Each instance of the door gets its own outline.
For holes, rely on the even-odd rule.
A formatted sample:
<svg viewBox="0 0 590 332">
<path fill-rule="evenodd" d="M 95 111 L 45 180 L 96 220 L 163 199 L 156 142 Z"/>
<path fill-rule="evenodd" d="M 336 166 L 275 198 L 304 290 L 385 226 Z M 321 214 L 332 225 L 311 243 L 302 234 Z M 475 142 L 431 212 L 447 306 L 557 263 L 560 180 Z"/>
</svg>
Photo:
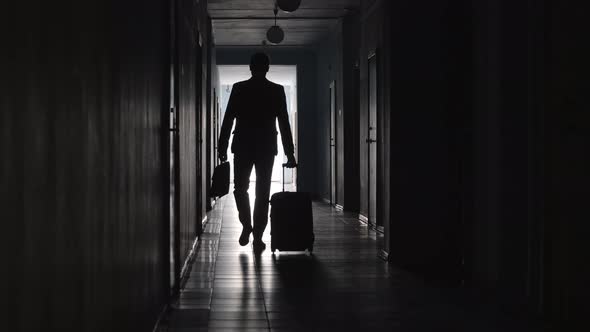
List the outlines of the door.
<svg viewBox="0 0 590 332">
<path fill-rule="evenodd" d="M 337 191 L 337 166 L 336 162 L 337 134 L 337 129 L 336 98 L 336 83 L 334 80 L 330 85 L 330 142 L 330 202 L 333 206 L 337 203 L 337 199 L 336 195 Z"/>
<path fill-rule="evenodd" d="M 196 152 L 196 165 L 195 169 L 196 187 L 196 202 L 197 207 L 196 212 L 195 226 L 196 236 L 200 235 L 202 231 L 202 221 L 206 214 L 208 205 L 206 201 L 209 189 L 207 183 L 209 183 L 207 176 L 207 148 L 205 147 L 207 130 L 207 114 L 206 99 L 204 96 L 203 90 L 206 85 L 203 78 L 203 74 L 207 72 L 203 70 L 203 51 L 201 38 L 199 33 L 198 42 L 194 45 L 195 59 L 195 102 L 196 122 L 195 126 L 196 132 L 195 140 Z"/>
<path fill-rule="evenodd" d="M 179 194 L 180 173 L 179 170 L 179 144 L 177 108 L 173 103 L 170 108 L 169 121 L 169 174 L 169 230 L 170 238 L 169 242 L 170 262 L 170 288 L 173 295 L 179 290 L 180 264 L 180 241 L 179 218 L 180 199 Z M 172 82 L 170 90 L 174 91 L 174 86 Z"/>
<path fill-rule="evenodd" d="M 206 155 L 206 173 L 205 177 L 206 187 L 206 210 L 209 211 L 212 209 L 212 199 L 209 191 L 211 182 L 213 169 L 214 165 L 213 164 L 215 159 L 214 154 L 214 142 L 213 144 L 214 138 L 214 116 L 213 112 L 214 110 L 212 104 L 215 97 L 215 91 L 211 94 L 210 74 L 208 68 L 207 87 L 206 95 L 207 104 L 205 109 L 206 111 L 206 137 L 205 141 Z"/>
<path fill-rule="evenodd" d="M 181 271 L 180 254 L 180 193 L 179 186 L 180 182 L 179 137 L 178 108 L 179 102 L 178 81 L 179 77 L 178 50 L 176 36 L 176 4 L 173 0 L 170 4 L 171 17 L 170 24 L 170 60 L 169 73 L 170 77 L 169 96 L 168 133 L 166 133 L 166 146 L 165 160 L 167 172 L 168 204 L 169 208 L 168 219 L 169 241 L 169 283 L 171 295 L 178 294 L 180 287 L 180 275 Z"/>
<path fill-rule="evenodd" d="M 375 54 L 369 57 L 368 64 L 368 127 L 366 143 L 368 144 L 368 197 L 367 199 L 369 204 L 368 209 L 368 214 L 369 224 L 375 226 L 380 225 L 377 216 L 377 133 L 377 120 L 379 103 L 378 100 L 378 62 L 377 55 Z"/>
</svg>

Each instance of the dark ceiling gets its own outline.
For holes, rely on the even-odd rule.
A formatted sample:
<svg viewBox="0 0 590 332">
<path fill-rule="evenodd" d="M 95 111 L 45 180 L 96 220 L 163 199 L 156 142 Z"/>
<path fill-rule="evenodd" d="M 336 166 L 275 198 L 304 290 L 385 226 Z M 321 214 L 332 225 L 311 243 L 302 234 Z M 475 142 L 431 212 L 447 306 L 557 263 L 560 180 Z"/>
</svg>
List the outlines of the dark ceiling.
<svg viewBox="0 0 590 332">
<path fill-rule="evenodd" d="M 261 45 L 266 39 L 266 32 L 274 23 L 274 0 L 209 0 L 208 6 L 210 15 L 212 19 L 214 37 L 216 45 L 223 46 L 248 46 Z M 320 40 L 324 34 L 332 28 L 335 23 L 349 11 L 358 8 L 360 0 L 302 0 L 300 8 L 291 14 L 279 11 L 277 24 L 285 31 L 285 38 L 280 46 L 304 46 L 313 44 Z"/>
</svg>

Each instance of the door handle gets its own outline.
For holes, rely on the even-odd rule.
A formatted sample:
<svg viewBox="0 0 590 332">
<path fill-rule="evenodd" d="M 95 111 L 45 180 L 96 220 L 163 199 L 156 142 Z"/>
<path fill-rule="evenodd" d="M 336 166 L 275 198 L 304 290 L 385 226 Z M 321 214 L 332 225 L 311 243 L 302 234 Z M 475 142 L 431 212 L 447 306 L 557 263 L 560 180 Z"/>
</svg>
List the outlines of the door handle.
<svg viewBox="0 0 590 332">
<path fill-rule="evenodd" d="M 366 142 L 370 144 L 371 143 L 375 143 L 378 141 L 376 140 L 370 139 L 366 139 Z"/>
<path fill-rule="evenodd" d="M 172 106 L 170 109 L 171 122 L 170 120 L 172 126 L 169 129 L 170 132 L 179 132 L 178 127 L 176 116 L 175 112 L 174 114 L 175 109 Z"/>
</svg>

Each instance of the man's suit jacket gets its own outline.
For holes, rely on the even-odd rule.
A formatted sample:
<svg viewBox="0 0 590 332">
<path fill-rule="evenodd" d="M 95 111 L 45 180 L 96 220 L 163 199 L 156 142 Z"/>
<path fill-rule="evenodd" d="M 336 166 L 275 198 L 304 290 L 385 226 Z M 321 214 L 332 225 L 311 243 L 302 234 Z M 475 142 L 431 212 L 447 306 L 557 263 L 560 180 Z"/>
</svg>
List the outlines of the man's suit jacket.
<svg viewBox="0 0 590 332">
<path fill-rule="evenodd" d="M 234 84 L 226 110 L 222 125 L 218 147 L 219 153 L 227 153 L 230 132 L 235 118 L 236 122 L 231 150 L 235 154 L 246 154 L 254 156 L 277 155 L 277 140 L 276 119 L 278 119 L 279 127 L 281 134 L 283 147 L 286 155 L 294 154 L 294 148 L 291 130 L 289 124 L 285 93 L 283 86 L 274 83 L 264 78 L 253 78 Z"/>
</svg>

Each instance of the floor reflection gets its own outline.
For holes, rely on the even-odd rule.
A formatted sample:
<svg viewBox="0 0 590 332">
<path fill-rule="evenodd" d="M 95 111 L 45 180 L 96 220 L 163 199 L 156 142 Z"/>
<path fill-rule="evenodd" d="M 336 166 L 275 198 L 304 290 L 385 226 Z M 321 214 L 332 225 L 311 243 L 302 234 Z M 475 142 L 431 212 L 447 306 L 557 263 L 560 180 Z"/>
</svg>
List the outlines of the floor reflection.
<svg viewBox="0 0 590 332">
<path fill-rule="evenodd" d="M 274 256 L 268 249 L 260 255 L 254 255 L 250 244 L 244 248 L 237 243 L 241 228 L 232 194 L 219 201 L 211 215 L 188 280 L 177 305 L 170 318 L 169 331 L 513 331 L 526 331 L 523 327 L 508 323 L 504 325 L 489 313 L 456 298 L 443 297 L 444 290 L 430 288 L 378 258 L 379 246 L 382 236 L 370 230 L 352 215 L 337 211 L 324 204 L 314 203 L 314 230 L 316 241 L 313 256 L 302 252 L 277 252 Z M 270 244 L 270 229 L 262 236 L 265 243 Z M 279 184 L 273 184 L 273 192 L 281 189 Z"/>
</svg>

